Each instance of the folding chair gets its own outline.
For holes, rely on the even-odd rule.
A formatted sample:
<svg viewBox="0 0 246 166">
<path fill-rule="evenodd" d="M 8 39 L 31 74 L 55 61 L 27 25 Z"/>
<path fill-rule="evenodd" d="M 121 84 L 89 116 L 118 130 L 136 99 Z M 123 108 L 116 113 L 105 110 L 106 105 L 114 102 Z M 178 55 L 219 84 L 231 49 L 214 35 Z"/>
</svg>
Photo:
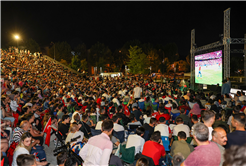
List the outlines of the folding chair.
<svg viewBox="0 0 246 166">
<path fill-rule="evenodd" d="M 101 130 L 96 130 L 92 128 L 91 127 L 91 132 L 92 136 L 100 135 L 102 132 Z"/>
</svg>

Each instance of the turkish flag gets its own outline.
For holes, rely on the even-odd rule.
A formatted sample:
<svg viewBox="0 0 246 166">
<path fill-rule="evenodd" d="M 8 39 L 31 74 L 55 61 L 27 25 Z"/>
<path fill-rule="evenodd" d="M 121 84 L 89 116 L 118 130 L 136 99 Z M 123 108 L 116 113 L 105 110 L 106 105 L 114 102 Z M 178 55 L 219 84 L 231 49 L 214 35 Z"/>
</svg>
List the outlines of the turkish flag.
<svg viewBox="0 0 246 166">
<path fill-rule="evenodd" d="M 48 147 L 50 145 L 50 141 L 51 131 L 51 119 L 50 117 L 45 127 L 43 132 L 46 133 L 45 143 Z"/>
<path fill-rule="evenodd" d="M 1 166 L 4 166 L 4 157 L 1 162 Z"/>
</svg>

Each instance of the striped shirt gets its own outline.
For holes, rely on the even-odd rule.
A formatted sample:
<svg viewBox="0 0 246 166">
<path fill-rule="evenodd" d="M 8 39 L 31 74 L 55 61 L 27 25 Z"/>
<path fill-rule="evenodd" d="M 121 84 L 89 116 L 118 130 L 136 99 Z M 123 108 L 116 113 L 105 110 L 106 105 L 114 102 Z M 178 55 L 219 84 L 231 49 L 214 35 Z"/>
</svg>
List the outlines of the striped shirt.
<svg viewBox="0 0 246 166">
<path fill-rule="evenodd" d="M 21 138 L 21 137 L 25 131 L 24 130 L 20 128 L 20 130 L 14 132 L 12 142 L 15 141 L 16 143 L 20 143 L 19 142 Z"/>
</svg>

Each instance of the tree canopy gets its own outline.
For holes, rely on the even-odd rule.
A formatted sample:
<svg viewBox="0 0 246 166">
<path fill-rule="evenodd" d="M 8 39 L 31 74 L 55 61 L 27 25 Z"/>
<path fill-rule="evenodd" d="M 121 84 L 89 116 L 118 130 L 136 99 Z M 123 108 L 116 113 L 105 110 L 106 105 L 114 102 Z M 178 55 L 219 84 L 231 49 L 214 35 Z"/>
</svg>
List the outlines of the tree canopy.
<svg viewBox="0 0 246 166">
<path fill-rule="evenodd" d="M 53 58 L 55 54 L 55 58 L 57 61 L 61 61 L 61 59 L 68 61 L 66 62 L 71 62 L 72 55 L 71 52 L 71 46 L 65 41 L 63 42 L 58 42 L 53 45 L 49 50 L 49 56 Z"/>
<path fill-rule="evenodd" d="M 31 53 L 38 52 L 40 52 L 40 47 L 38 43 L 34 40 L 32 39 L 28 39 L 25 44 L 28 51 L 29 49 Z"/>
<path fill-rule="evenodd" d="M 169 59 L 170 63 L 173 63 L 179 59 L 178 48 L 176 44 L 174 43 L 170 43 L 166 45 L 165 45 L 164 49 L 165 57 L 167 57 Z"/>
<path fill-rule="evenodd" d="M 98 68 L 103 67 L 104 67 L 106 63 L 111 64 L 112 60 L 111 56 L 112 54 L 110 49 L 102 43 L 98 42 L 90 48 L 89 52 L 89 56 L 88 61 L 90 64 L 90 65 L 98 67 Z"/>
<path fill-rule="evenodd" d="M 129 62 L 127 63 L 130 70 L 130 73 L 135 74 L 144 74 L 148 73 L 148 69 L 149 65 L 148 61 L 147 56 L 144 52 L 143 54 L 142 48 L 141 48 L 137 46 L 130 46 L 129 53 L 128 58 L 129 56 Z"/>
</svg>

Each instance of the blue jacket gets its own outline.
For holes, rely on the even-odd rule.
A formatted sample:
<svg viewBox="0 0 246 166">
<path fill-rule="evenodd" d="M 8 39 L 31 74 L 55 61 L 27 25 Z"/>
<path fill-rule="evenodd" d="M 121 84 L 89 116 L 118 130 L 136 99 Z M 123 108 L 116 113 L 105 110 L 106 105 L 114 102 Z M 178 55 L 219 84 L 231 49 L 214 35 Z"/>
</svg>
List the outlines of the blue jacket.
<svg viewBox="0 0 246 166">
<path fill-rule="evenodd" d="M 221 94 L 224 95 L 225 94 L 229 94 L 230 92 L 230 85 L 228 83 L 224 83 L 222 86 L 221 90 Z"/>
</svg>

